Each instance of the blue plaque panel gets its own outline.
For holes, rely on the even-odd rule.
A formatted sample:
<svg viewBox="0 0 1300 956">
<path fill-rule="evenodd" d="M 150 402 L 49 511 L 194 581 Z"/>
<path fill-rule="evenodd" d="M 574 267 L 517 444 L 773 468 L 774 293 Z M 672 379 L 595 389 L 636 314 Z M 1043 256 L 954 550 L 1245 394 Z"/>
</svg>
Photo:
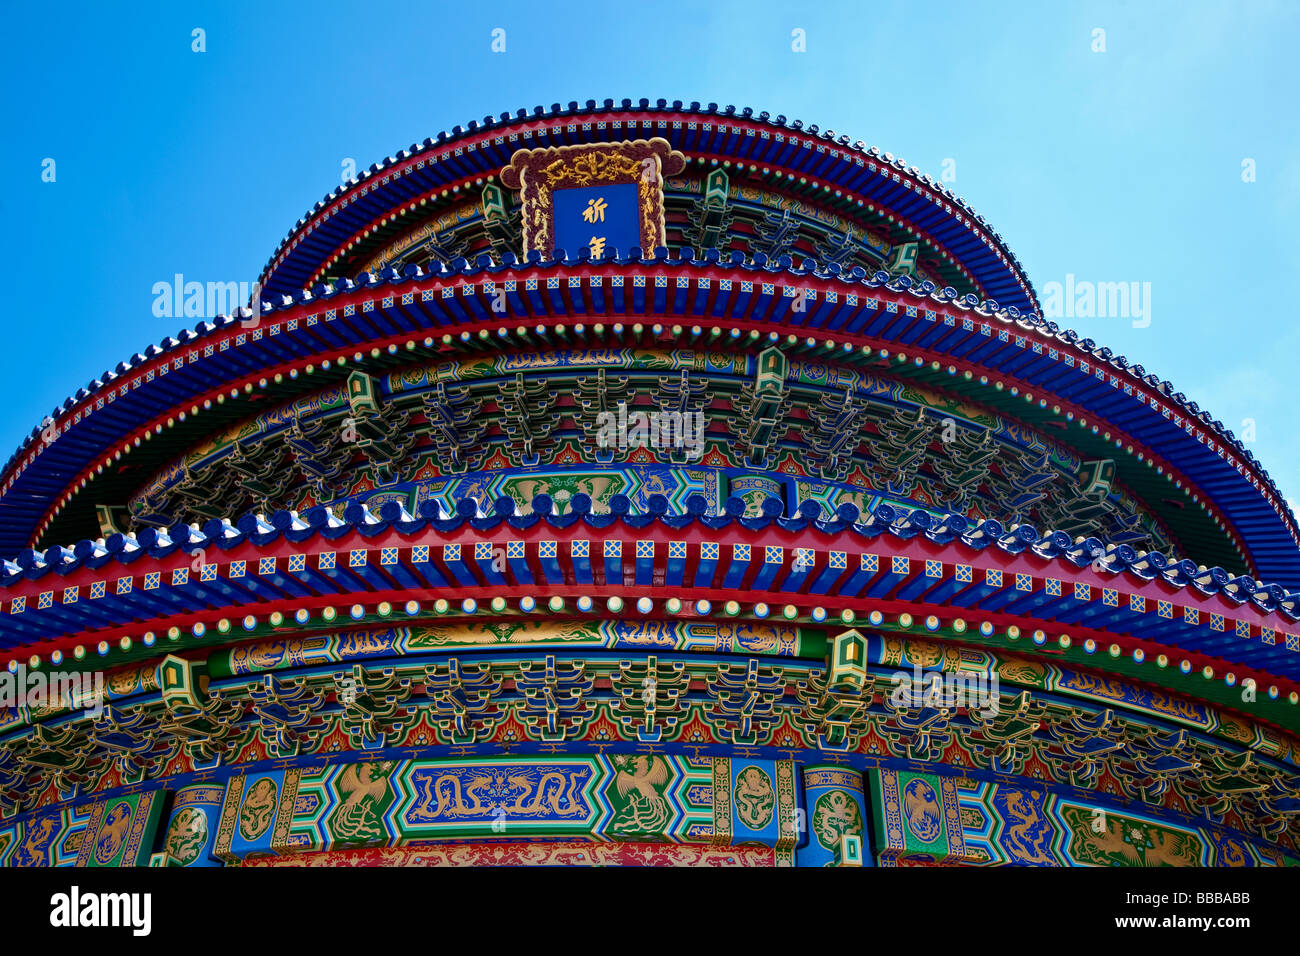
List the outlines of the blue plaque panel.
<svg viewBox="0 0 1300 956">
<path fill-rule="evenodd" d="M 631 247 L 641 245 L 638 186 L 634 183 L 561 189 L 553 192 L 555 248 L 573 255 L 584 247 L 590 247 L 593 256 L 601 255 L 605 250 L 616 249 L 625 254 Z"/>
</svg>

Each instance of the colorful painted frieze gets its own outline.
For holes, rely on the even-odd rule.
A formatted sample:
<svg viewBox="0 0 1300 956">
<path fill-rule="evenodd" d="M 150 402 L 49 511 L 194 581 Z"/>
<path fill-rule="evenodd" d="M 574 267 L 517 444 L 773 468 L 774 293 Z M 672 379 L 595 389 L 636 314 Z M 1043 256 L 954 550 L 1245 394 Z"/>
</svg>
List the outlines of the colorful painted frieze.
<svg viewBox="0 0 1300 956">
<path fill-rule="evenodd" d="M 1269 846 L 1218 826 L 1159 818 L 1131 807 L 1121 810 L 1068 798 L 1036 783 L 1017 784 L 959 779 L 957 783 L 965 844 L 972 861 L 988 865 L 1037 866 L 1215 866 L 1296 865 L 1294 861 Z"/>
<path fill-rule="evenodd" d="M 353 867 L 360 866 L 439 867 L 526 866 L 664 866 L 728 868 L 745 867 L 768 868 L 787 864 L 782 851 L 768 847 L 724 847 L 694 844 L 637 843 L 608 843 L 547 841 L 529 843 L 427 844 L 399 847 L 376 847 L 325 852 L 308 852 L 285 858 L 263 857 L 240 861 L 241 865 L 254 867 L 299 866 Z"/>
<path fill-rule="evenodd" d="M 802 656 L 824 639 L 816 629 L 748 621 L 578 620 L 565 622 L 525 620 L 493 623 L 473 622 L 352 631 L 246 644 L 214 655 L 208 666 L 214 679 L 339 662 L 421 654 L 440 651 L 492 647 L 643 649 L 716 653 L 740 653 L 788 657 Z"/>
<path fill-rule="evenodd" d="M 438 841 L 472 839 L 494 841 L 526 840 L 699 843 L 721 846 L 761 846 L 773 849 L 783 863 L 791 862 L 803 791 L 794 761 L 692 758 L 658 754 L 618 754 L 522 759 L 382 760 L 233 778 L 228 782 L 213 854 L 225 862 L 254 857 L 370 847 L 395 847 Z M 197 837 L 189 841 L 197 855 Z"/>
</svg>

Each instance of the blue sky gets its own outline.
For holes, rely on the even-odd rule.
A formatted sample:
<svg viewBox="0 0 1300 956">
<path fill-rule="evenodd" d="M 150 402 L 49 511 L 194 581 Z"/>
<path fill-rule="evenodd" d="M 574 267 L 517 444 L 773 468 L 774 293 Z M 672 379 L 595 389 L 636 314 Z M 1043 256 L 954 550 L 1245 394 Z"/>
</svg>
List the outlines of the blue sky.
<svg viewBox="0 0 1300 956">
<path fill-rule="evenodd" d="M 647 97 L 732 103 L 799 118 L 876 145 L 935 175 L 956 171 L 952 187 L 1004 237 L 1039 290 L 1072 274 L 1079 280 L 1151 283 L 1150 325 L 1139 329 L 1127 318 L 1078 318 L 1066 323 L 1169 380 L 1239 434 L 1255 431 L 1250 447 L 1289 497 L 1300 501 L 1300 455 L 1289 389 L 1299 337 L 1292 296 L 1300 258 L 1300 125 L 1296 121 L 1300 3 L 867 3 L 547 4 L 289 4 L 257 3 L 136 5 L 127 13 L 102 4 L 5 4 L 0 71 L 5 130 L 0 246 L 9 273 L 0 364 L 6 398 L 0 411 L 0 461 L 62 399 L 129 355 L 178 331 L 185 320 L 154 317 L 152 286 L 179 273 L 198 281 L 253 281 L 291 225 L 338 182 L 346 158 L 362 167 L 471 118 L 570 100 Z M 492 30 L 506 30 L 506 53 L 491 52 Z M 206 30 L 206 53 L 191 51 L 193 28 Z M 56 182 L 41 182 L 44 159 L 55 159 Z M 804 30 L 806 53 L 791 51 L 794 29 Z M 1254 160 L 1255 182 L 1241 180 L 1245 159 Z M 1096 29 L 1105 30 L 1105 52 L 1094 52 Z"/>
</svg>

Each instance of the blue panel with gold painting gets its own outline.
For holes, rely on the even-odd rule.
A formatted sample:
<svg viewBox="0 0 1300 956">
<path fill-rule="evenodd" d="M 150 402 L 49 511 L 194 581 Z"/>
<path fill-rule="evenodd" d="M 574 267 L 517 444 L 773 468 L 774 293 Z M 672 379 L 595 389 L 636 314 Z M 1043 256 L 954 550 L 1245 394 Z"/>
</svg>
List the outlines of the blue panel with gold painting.
<svg viewBox="0 0 1300 956">
<path fill-rule="evenodd" d="M 302 770 L 294 769 L 251 773 L 232 778 L 227 782 L 220 822 L 213 848 L 213 855 L 224 862 L 255 855 L 278 855 L 286 849 Z"/>
<path fill-rule="evenodd" d="M 715 842 L 727 842 L 733 845 L 759 844 L 788 850 L 793 849 L 798 837 L 798 821 L 797 810 L 800 805 L 801 787 L 795 764 L 790 760 L 753 760 L 734 758 L 714 761 Z M 731 831 L 728 835 L 719 831 L 729 818 Z M 728 803 L 731 813 L 725 812 Z"/>
<path fill-rule="evenodd" d="M 12 820 L 0 825 L 0 866 L 31 867 L 56 867 L 77 865 L 80 852 L 87 839 L 85 834 L 92 812 L 97 804 L 86 803 L 79 806 L 65 806 L 60 809 L 38 812 L 25 819 Z"/>
<path fill-rule="evenodd" d="M 555 248 L 574 256 L 582 247 L 589 247 L 594 257 L 614 248 L 624 254 L 634 246 L 641 246 L 638 187 L 635 183 L 618 184 L 562 189 L 553 192 Z"/>
<path fill-rule="evenodd" d="M 860 770 L 842 766 L 810 766 L 803 769 L 805 824 L 807 831 L 806 843 L 799 847 L 796 856 L 798 866 L 872 865 L 872 858 L 867 849 L 866 831 L 865 780 Z M 843 858 L 846 838 L 856 839 L 857 860 Z M 852 856 L 853 846 L 847 851 Z"/>
<path fill-rule="evenodd" d="M 80 867 L 117 867 L 142 865 L 147 861 L 151 853 L 158 824 L 161 817 L 164 794 L 161 790 L 142 794 L 127 794 L 95 803 L 91 808 L 89 819 L 82 838 L 76 864 Z"/>
<path fill-rule="evenodd" d="M 52 852 L 62 827 L 61 814 L 56 810 L 31 817 L 19 823 L 14 832 L 13 840 L 14 844 L 8 851 L 7 865 L 18 867 L 45 867 L 53 865 Z"/>
</svg>

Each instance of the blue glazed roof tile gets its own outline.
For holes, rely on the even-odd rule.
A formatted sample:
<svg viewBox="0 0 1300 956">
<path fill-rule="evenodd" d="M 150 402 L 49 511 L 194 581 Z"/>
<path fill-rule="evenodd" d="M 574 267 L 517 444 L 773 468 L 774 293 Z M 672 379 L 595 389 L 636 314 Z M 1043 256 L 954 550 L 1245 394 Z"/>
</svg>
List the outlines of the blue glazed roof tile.
<svg viewBox="0 0 1300 956">
<path fill-rule="evenodd" d="M 571 512 L 556 514 L 548 495 L 535 496 L 532 513 L 521 515 L 506 496 L 495 501 L 491 518 L 482 518 L 477 500 L 461 498 L 453 515 L 441 516 L 435 501 L 424 502 L 419 517 L 411 516 L 399 502 L 386 502 L 377 514 L 361 503 L 349 503 L 342 518 L 320 505 L 302 515 L 293 511 L 276 511 L 269 519 L 259 514 L 210 519 L 200 529 L 192 525 L 113 535 L 102 541 L 82 540 L 69 548 L 55 545 L 43 552 L 24 548 L 13 561 L 0 561 L 0 587 L 10 587 L 21 580 L 35 580 L 55 568 L 63 571 L 102 564 L 105 559 L 127 564 L 147 555 L 158 559 L 181 549 L 191 553 L 214 545 L 228 551 L 247 543 L 263 548 L 285 535 L 296 543 L 306 543 L 318 533 L 333 541 L 355 531 L 371 537 L 395 527 L 405 536 L 417 536 L 428 528 L 445 535 L 466 526 L 488 529 L 504 519 L 520 531 L 541 521 L 560 531 L 579 520 L 596 529 L 618 523 L 639 530 L 658 523 L 677 530 L 697 521 L 712 529 L 724 529 L 734 522 L 750 530 L 760 530 L 774 523 L 785 530 L 797 532 L 812 527 L 829 534 L 851 533 L 867 541 L 884 534 L 903 542 L 921 535 L 940 546 L 958 542 L 973 551 L 994 547 L 1011 556 L 1031 551 L 1044 560 L 1131 576 L 1136 584 L 1160 578 L 1177 589 L 1190 587 L 1205 595 L 1221 594 L 1240 605 L 1249 600 L 1269 610 L 1280 609 L 1294 620 L 1300 617 L 1288 610 L 1300 601 L 1300 592 L 1285 595 L 1277 585 L 1263 585 L 1248 576 L 1231 576 L 1221 568 L 1196 568 L 1193 563 L 1152 552 L 1140 554 L 1127 544 L 1104 545 L 1096 539 L 1074 541 L 1062 531 L 1040 532 L 1029 523 L 1006 527 L 992 518 L 973 523 L 958 513 L 936 515 L 920 510 L 904 510 L 882 503 L 867 515 L 852 515 L 853 505 L 844 506 L 836 519 L 823 520 L 814 501 L 804 501 L 795 515 L 785 518 L 782 500 L 771 496 L 762 503 L 762 518 L 744 518 L 735 513 L 744 507 L 738 498 L 729 499 L 723 515 L 711 516 L 697 507 L 671 514 L 665 496 L 653 495 L 646 514 L 632 514 L 627 496 L 615 495 L 608 515 L 594 514 L 574 497 Z"/>
</svg>

